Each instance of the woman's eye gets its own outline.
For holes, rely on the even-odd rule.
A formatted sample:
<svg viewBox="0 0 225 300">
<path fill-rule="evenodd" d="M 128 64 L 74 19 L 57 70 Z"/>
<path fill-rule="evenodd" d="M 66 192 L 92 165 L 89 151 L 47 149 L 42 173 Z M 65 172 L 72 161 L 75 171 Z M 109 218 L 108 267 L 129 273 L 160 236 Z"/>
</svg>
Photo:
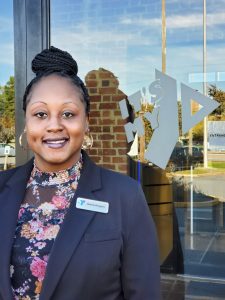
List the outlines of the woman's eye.
<svg viewBox="0 0 225 300">
<path fill-rule="evenodd" d="M 47 114 L 43 112 L 37 112 L 35 115 L 36 117 L 41 118 L 46 118 L 47 116 Z"/>
<path fill-rule="evenodd" d="M 62 116 L 64 117 L 62 118 L 70 118 L 74 116 L 74 114 L 70 112 L 64 112 Z"/>
</svg>

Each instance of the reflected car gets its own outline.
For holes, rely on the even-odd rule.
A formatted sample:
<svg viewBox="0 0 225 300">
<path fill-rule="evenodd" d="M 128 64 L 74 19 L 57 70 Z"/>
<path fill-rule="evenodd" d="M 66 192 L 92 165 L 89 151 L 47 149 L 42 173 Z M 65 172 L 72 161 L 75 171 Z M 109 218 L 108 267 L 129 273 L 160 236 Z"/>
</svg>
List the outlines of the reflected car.
<svg viewBox="0 0 225 300">
<path fill-rule="evenodd" d="M 166 171 L 174 172 L 178 170 L 190 169 L 191 166 L 195 167 L 198 165 L 203 163 L 203 149 L 199 147 L 195 146 L 191 146 L 191 150 L 189 146 L 178 146 L 180 147 L 175 147 L 172 153 L 166 169 Z M 189 153 L 193 152 L 192 153 L 192 154 Z"/>
<path fill-rule="evenodd" d="M 186 148 L 186 153 L 191 157 L 191 161 L 193 166 L 196 166 L 203 163 L 204 160 L 203 149 L 202 147 L 192 146 L 191 151 L 187 145 L 186 147 L 183 148 Z M 189 155 L 190 152 L 191 152 L 193 153 Z"/>
<path fill-rule="evenodd" d="M 4 157 L 5 155 L 5 147 L 7 146 L 11 147 L 8 149 L 10 149 L 8 157 L 9 156 L 15 156 L 15 148 L 11 145 L 3 143 L 0 143 L 0 157 Z"/>
</svg>

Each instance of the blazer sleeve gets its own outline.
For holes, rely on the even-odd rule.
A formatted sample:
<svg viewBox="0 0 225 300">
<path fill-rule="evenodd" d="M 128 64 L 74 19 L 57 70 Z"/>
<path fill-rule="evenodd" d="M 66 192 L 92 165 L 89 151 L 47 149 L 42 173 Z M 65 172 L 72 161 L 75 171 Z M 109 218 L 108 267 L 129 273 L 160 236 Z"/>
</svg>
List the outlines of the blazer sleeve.
<svg viewBox="0 0 225 300">
<path fill-rule="evenodd" d="M 125 239 L 123 254 L 122 271 L 121 269 L 122 283 L 125 300 L 161 300 L 160 283 L 160 275 L 159 252 L 155 228 L 154 223 L 152 218 L 142 190 L 138 184 L 137 192 L 133 199 L 133 204 L 129 211 L 128 222 L 128 229 L 129 231 Z"/>
</svg>

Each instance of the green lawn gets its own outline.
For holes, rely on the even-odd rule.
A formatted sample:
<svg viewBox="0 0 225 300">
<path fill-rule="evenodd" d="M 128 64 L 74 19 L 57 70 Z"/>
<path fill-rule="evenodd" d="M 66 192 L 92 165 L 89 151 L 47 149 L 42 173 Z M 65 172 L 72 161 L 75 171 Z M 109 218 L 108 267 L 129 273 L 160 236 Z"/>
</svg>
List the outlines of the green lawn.
<svg viewBox="0 0 225 300">
<path fill-rule="evenodd" d="M 225 174 L 225 163 L 224 161 L 220 162 L 214 161 L 209 161 L 208 164 L 208 168 L 201 167 L 197 167 L 193 169 L 193 175 L 209 174 L 222 173 L 224 172 Z M 188 170 L 179 171 L 175 172 L 175 174 L 186 175 L 190 175 L 191 172 L 189 168 Z"/>
<path fill-rule="evenodd" d="M 208 164 L 209 167 L 214 168 L 225 169 L 225 161 L 209 161 Z"/>
</svg>

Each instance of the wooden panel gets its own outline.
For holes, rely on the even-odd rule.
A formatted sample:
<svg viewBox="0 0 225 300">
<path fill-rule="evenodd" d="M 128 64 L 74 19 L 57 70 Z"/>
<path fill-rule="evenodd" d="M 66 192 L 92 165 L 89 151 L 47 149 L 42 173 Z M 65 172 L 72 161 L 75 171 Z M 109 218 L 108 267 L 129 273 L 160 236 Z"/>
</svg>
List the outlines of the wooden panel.
<svg viewBox="0 0 225 300">
<path fill-rule="evenodd" d="M 172 185 L 162 185 L 158 186 L 144 186 L 143 188 L 146 198 L 146 199 L 149 204 L 158 203 L 168 203 L 173 201 Z"/>
</svg>

